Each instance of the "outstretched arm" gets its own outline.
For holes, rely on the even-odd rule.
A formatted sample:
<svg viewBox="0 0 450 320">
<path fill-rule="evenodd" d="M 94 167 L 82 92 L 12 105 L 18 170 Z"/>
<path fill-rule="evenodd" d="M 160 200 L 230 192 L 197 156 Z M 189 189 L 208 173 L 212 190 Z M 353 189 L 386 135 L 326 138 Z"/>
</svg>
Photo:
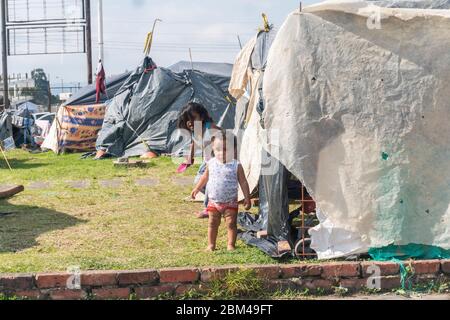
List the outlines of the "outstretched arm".
<svg viewBox="0 0 450 320">
<path fill-rule="evenodd" d="M 241 188 L 244 195 L 245 201 L 244 199 L 245 210 L 250 210 L 252 206 L 251 204 L 250 193 L 249 185 L 248 184 L 243 167 L 239 163 L 238 170 L 238 180 Z"/>
<path fill-rule="evenodd" d="M 195 199 L 202 189 L 207 185 L 209 178 L 209 171 L 207 167 L 206 170 L 202 177 L 200 179 L 198 183 L 194 189 L 191 194 L 192 199 Z"/>
</svg>

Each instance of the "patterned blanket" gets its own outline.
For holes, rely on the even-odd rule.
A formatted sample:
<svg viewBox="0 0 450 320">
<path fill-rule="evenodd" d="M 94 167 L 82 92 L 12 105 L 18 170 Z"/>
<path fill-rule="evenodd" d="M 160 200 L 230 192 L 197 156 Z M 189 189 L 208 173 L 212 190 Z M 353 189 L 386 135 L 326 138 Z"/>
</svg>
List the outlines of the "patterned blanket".
<svg viewBox="0 0 450 320">
<path fill-rule="evenodd" d="M 102 127 L 106 109 L 105 105 L 72 106 L 66 106 L 60 109 L 57 116 L 58 125 L 59 129 L 58 146 L 60 150 L 63 149 L 77 151 L 85 151 L 94 150 L 98 133 Z"/>
</svg>

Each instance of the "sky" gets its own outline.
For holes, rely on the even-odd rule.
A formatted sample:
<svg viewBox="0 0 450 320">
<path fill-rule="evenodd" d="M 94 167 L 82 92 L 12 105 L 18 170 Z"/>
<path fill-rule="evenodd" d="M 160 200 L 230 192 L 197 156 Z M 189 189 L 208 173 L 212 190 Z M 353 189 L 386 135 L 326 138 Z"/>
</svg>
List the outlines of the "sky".
<svg viewBox="0 0 450 320">
<path fill-rule="evenodd" d="M 191 48 L 194 61 L 217 62 L 233 62 L 240 49 L 237 34 L 244 45 L 262 25 L 261 13 L 266 13 L 271 23 L 277 28 L 281 25 L 290 12 L 299 9 L 299 0 L 147 0 L 103 0 L 104 13 L 105 68 L 108 75 L 115 75 L 135 68 L 143 58 L 143 48 L 146 35 L 151 29 L 155 18 L 163 20 L 157 25 L 151 55 L 158 66 L 169 66 L 181 60 L 189 60 L 189 48 Z M 87 76 L 86 54 L 66 54 L 57 55 L 10 56 L 8 62 L 9 73 L 29 73 L 33 68 L 42 67 L 49 76 L 53 86 L 62 84 L 77 83 L 86 84 Z M 94 70 L 98 59 L 97 34 L 97 0 L 91 0 L 92 12 Z M 318 1 L 308 0 L 303 2 L 304 6 Z M 35 11 L 39 10 L 39 4 L 34 0 Z M 17 12 L 26 9 L 18 4 Z"/>
</svg>

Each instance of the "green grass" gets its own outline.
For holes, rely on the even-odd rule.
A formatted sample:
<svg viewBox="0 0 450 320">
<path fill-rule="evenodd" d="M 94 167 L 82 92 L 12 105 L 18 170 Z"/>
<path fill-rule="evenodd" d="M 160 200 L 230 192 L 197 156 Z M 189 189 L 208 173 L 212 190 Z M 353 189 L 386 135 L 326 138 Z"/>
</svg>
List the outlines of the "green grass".
<svg viewBox="0 0 450 320">
<path fill-rule="evenodd" d="M 264 280 L 257 276 L 256 271 L 244 267 L 238 271 L 227 274 L 223 278 L 215 280 L 205 286 L 199 291 L 194 289 L 181 296 L 175 296 L 168 294 L 162 295 L 156 298 L 158 300 L 165 300 L 169 299 L 180 300 L 234 300 L 239 299 L 243 300 L 247 299 L 256 300 L 302 300 L 311 299 L 318 296 L 312 296 L 308 290 L 299 291 L 295 290 L 278 290 L 274 292 L 270 290 Z"/>
<path fill-rule="evenodd" d="M 230 300 L 240 298 L 263 297 L 265 294 L 263 279 L 258 278 L 255 271 L 250 269 L 243 269 L 236 272 L 229 273 L 222 279 L 215 280 L 211 282 L 209 289 L 208 297 L 213 299 Z"/>
<path fill-rule="evenodd" d="M 193 213 L 203 208 L 201 204 L 183 201 L 191 192 L 191 186 L 179 186 L 171 180 L 179 175 L 175 174 L 177 166 L 168 158 L 155 159 L 147 168 L 134 169 L 114 168 L 111 160 L 95 161 L 91 159 L 81 161 L 79 153 L 57 156 L 52 153 L 32 154 L 20 150 L 7 153 L 14 171 L 7 170 L 4 161 L 0 158 L 0 185 L 23 184 L 27 191 L 7 201 L 0 201 L 0 213 L 10 213 L 0 217 L 0 272 L 34 272 L 65 271 L 71 267 L 79 267 L 83 270 L 100 269 L 131 269 L 188 266 L 265 264 L 276 262 L 256 249 L 239 242 L 237 251 L 232 253 L 226 251 L 226 232 L 222 227 L 218 242 L 220 250 L 215 253 L 206 253 L 207 237 L 207 221 L 195 219 Z M 100 187 L 98 180 L 123 178 L 123 185 L 118 189 Z M 134 184 L 135 179 L 150 178 L 159 179 L 159 185 L 154 187 L 141 187 Z M 86 189 L 74 189 L 67 186 L 67 181 L 88 181 L 92 184 Z M 26 189 L 32 182 L 51 182 L 50 188 L 42 190 Z M 198 167 L 192 167 L 182 176 L 193 177 Z"/>
</svg>

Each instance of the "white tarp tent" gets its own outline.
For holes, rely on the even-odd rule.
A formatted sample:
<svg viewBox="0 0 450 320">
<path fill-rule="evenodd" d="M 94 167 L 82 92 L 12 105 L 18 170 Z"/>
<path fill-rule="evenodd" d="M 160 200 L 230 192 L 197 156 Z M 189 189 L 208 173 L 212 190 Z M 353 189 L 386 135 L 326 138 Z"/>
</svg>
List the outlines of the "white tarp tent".
<svg viewBox="0 0 450 320">
<path fill-rule="evenodd" d="M 317 202 L 321 225 L 311 231 L 314 248 L 322 259 L 339 257 L 390 245 L 425 244 L 450 250 L 450 10 L 410 9 L 379 7 L 364 1 L 330 1 L 304 8 L 303 12 L 293 12 L 280 29 L 270 51 L 264 82 L 264 95 L 266 106 L 263 116 L 265 131 L 256 120 L 251 124 L 258 135 L 260 144 L 302 181 Z M 266 141 L 270 130 L 279 131 L 278 141 Z"/>
</svg>

